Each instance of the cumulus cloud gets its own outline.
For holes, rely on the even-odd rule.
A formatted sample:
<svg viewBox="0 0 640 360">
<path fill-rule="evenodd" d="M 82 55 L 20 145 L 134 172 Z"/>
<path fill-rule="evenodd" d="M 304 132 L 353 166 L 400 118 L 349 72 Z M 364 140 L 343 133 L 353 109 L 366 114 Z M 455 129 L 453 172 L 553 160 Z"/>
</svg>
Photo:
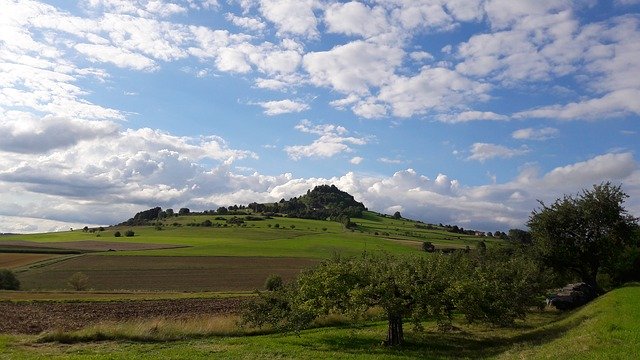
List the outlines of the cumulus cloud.
<svg viewBox="0 0 640 360">
<path fill-rule="evenodd" d="M 474 143 L 471 147 L 470 151 L 471 155 L 466 159 L 471 160 L 476 160 L 482 162 L 490 159 L 497 158 L 509 158 L 517 156 L 524 155 L 530 151 L 526 147 L 522 147 L 518 149 L 510 148 L 500 145 L 488 143 Z"/>
<path fill-rule="evenodd" d="M 489 85 L 471 80 L 450 69 L 438 67 L 433 68 L 425 66 L 416 76 L 398 77 L 389 84 L 382 87 L 378 99 L 390 105 L 393 115 L 400 117 L 408 117 L 418 114 L 423 114 L 429 111 L 444 111 L 469 102 L 482 101 L 488 99 L 487 94 L 490 89 Z"/>
<path fill-rule="evenodd" d="M 305 103 L 301 102 L 294 101 L 289 99 L 284 100 L 263 102 L 257 103 L 264 108 L 264 113 L 270 116 L 279 115 L 289 113 L 296 113 L 304 111 L 309 109 L 309 105 Z"/>
<path fill-rule="evenodd" d="M 89 121 L 48 117 L 41 119 L 36 119 L 28 115 L 18 116 L 14 114 L 13 118 L 5 119 L 0 125 L 0 151 L 23 153 L 44 153 L 54 149 L 64 148 L 75 145 L 79 142 L 108 137 L 117 133 L 118 126 L 110 121 Z"/>
<path fill-rule="evenodd" d="M 302 145 L 286 146 L 284 150 L 292 160 L 299 160 L 306 157 L 311 158 L 328 158 L 344 152 L 350 152 L 354 150 L 350 146 L 357 145 L 364 145 L 368 143 L 368 139 L 364 137 L 355 137 L 347 136 L 348 130 L 344 127 L 331 124 L 317 125 L 313 125 L 309 120 L 304 120 L 298 124 L 295 128 L 304 133 L 308 133 L 320 136 L 310 144 L 306 145 Z"/>
</svg>

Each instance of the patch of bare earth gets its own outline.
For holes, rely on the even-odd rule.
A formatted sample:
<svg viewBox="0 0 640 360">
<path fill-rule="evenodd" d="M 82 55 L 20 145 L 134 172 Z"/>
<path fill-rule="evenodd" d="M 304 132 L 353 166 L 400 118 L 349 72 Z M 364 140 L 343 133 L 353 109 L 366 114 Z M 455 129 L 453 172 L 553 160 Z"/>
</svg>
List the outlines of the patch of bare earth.
<svg viewBox="0 0 640 360">
<path fill-rule="evenodd" d="M 150 250 L 163 249 L 180 248 L 186 246 L 180 245 L 162 244 L 150 243 L 116 242 L 89 240 L 61 242 L 37 242 L 18 240 L 11 241 L 2 241 L 0 244 L 3 247 L 30 248 L 62 249 L 67 250 L 92 251 L 106 251 L 113 250 L 117 251 L 136 250 Z"/>
<path fill-rule="evenodd" d="M 0 253 L 0 268 L 6 268 L 11 269 L 20 267 L 24 266 L 45 260 L 52 259 L 61 255 L 47 254 L 42 254 L 20 253 Z"/>
<path fill-rule="evenodd" d="M 76 330 L 103 322 L 116 322 L 157 318 L 180 319 L 187 319 L 210 315 L 230 314 L 238 312 L 244 299 L 240 298 L 222 298 L 218 299 L 191 299 L 97 302 L 0 302 L 0 313 L 2 317 L 0 324 L 0 333 L 25 334 L 37 334 L 44 331 L 57 330 L 71 331 Z"/>
</svg>

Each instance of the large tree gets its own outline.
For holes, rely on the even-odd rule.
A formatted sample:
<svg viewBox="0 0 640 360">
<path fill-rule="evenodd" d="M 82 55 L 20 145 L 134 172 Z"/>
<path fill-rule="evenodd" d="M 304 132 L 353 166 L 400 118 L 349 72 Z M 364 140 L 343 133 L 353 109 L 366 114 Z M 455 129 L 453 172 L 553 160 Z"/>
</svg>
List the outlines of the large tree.
<svg viewBox="0 0 640 360">
<path fill-rule="evenodd" d="M 367 253 L 355 258 L 336 258 L 322 262 L 319 266 L 303 272 L 296 281 L 273 292 L 259 292 L 259 296 L 250 304 L 243 317 L 247 324 L 258 326 L 268 325 L 285 330 L 302 330 L 318 317 L 334 313 L 350 315 L 356 318 L 372 307 L 382 308 L 388 321 L 387 346 L 402 345 L 404 338 L 403 322 L 408 318 L 418 329 L 424 319 L 435 319 L 440 326 L 448 327 L 454 310 L 460 310 L 469 321 L 485 321 L 500 325 L 513 323 L 515 319 L 523 317 L 526 309 L 540 293 L 541 286 L 539 269 L 513 256 L 507 261 L 475 258 L 462 252 L 449 255 L 413 256 L 372 255 Z"/>
<path fill-rule="evenodd" d="M 637 225 L 637 219 L 630 215 L 622 205 L 628 196 L 622 191 L 621 186 L 614 186 L 608 182 L 597 185 L 574 196 L 566 195 L 548 206 L 541 202 L 541 208 L 533 211 L 528 222 L 536 248 L 545 263 L 560 272 L 569 272 L 580 277 L 586 283 L 597 289 L 596 276 L 603 269 L 611 268 L 616 262 L 633 240 L 633 232 Z"/>
</svg>

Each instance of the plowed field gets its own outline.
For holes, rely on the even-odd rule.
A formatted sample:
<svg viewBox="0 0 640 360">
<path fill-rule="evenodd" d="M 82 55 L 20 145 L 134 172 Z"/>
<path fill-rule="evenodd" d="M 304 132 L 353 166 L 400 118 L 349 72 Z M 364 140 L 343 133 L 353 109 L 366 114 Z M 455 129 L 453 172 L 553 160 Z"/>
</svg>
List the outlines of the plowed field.
<svg viewBox="0 0 640 360">
<path fill-rule="evenodd" d="M 67 281 L 75 272 L 81 272 L 88 276 L 88 288 L 100 291 L 128 290 L 159 291 L 215 291 L 219 292 L 230 291 L 242 291 L 262 288 L 267 277 L 272 274 L 278 274 L 285 280 L 293 279 L 302 269 L 317 264 L 316 260 L 296 258 L 232 257 L 150 256 L 118 256 L 82 255 L 19 273 L 18 277 L 24 290 L 57 290 L 70 289 Z"/>
<path fill-rule="evenodd" d="M 0 302 L 0 313 L 2 317 L 0 324 L 0 333 L 10 333 L 37 334 L 43 331 L 59 329 L 60 330 L 75 330 L 102 322 L 151 319 L 156 318 L 185 319 L 197 317 L 204 315 L 227 314 L 237 312 L 243 300 L 239 298 L 225 298 L 221 299 L 196 299 L 102 302 Z"/>
</svg>

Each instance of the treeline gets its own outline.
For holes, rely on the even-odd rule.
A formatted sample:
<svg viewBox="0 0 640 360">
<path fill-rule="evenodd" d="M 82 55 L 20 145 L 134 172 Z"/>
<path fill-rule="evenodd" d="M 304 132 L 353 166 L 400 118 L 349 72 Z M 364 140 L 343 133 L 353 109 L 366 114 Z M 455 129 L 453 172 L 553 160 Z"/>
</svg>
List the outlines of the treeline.
<svg viewBox="0 0 640 360">
<path fill-rule="evenodd" d="M 351 226 L 350 217 L 361 217 L 366 208 L 361 202 L 356 201 L 352 195 L 340 190 L 334 185 L 319 185 L 312 190 L 308 190 L 306 194 L 299 197 L 293 197 L 288 200 L 282 199 L 278 202 L 270 203 L 261 203 L 253 202 L 247 205 L 234 205 L 227 207 L 222 206 L 215 210 L 206 210 L 202 212 L 192 212 L 187 208 L 181 208 L 176 214 L 173 209 L 162 210 L 158 207 L 139 212 L 135 216 L 120 224 L 122 226 L 132 226 L 149 225 L 163 219 L 185 215 L 195 215 L 199 214 L 212 215 L 230 215 L 245 216 L 259 213 L 265 216 L 283 216 L 308 219 L 337 221 L 343 223 L 347 227 Z"/>
</svg>

